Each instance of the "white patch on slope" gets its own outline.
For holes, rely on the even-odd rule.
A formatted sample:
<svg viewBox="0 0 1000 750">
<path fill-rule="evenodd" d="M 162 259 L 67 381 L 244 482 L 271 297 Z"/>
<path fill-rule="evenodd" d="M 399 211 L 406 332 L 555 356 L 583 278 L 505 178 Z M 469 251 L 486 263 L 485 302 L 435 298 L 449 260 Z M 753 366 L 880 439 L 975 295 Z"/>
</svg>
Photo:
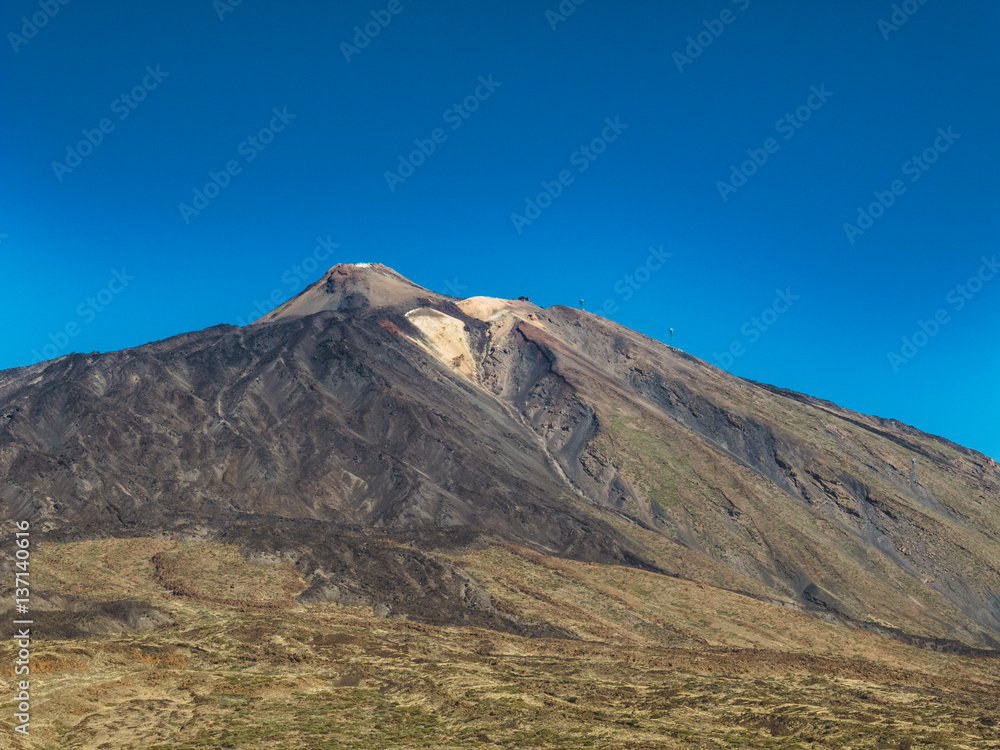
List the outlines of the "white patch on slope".
<svg viewBox="0 0 1000 750">
<path fill-rule="evenodd" d="M 510 300 L 481 296 L 477 296 L 461 300 L 457 304 L 464 313 L 483 321 L 491 322 L 497 320 L 507 314 L 513 312 L 527 315 L 533 312 L 539 312 L 540 308 L 532 303 L 520 300 Z"/>
<path fill-rule="evenodd" d="M 475 361 L 470 344 L 469 336 L 462 321 L 433 309 L 427 308 L 419 308 L 406 313 L 407 319 L 421 331 L 423 337 L 415 342 L 452 370 L 462 375 L 473 382 L 477 382 L 477 375 Z"/>
</svg>

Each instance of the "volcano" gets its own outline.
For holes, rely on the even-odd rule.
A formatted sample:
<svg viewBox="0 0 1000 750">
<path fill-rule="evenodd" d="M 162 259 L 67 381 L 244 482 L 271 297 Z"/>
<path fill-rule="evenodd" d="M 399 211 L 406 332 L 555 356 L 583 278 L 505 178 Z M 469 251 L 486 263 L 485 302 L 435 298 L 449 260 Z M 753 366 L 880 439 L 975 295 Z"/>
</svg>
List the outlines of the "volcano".
<svg viewBox="0 0 1000 750">
<path fill-rule="evenodd" d="M 626 568 L 687 581 L 927 648 L 975 652 L 1000 647 L 1000 466 L 982 454 L 889 419 L 855 413 L 824 400 L 738 378 L 676 349 L 583 310 L 484 297 L 458 299 L 428 291 L 379 263 L 336 266 L 296 297 L 245 328 L 223 325 L 118 352 L 78 354 L 0 373 L 0 486 L 7 524 L 29 517 L 39 542 L 148 538 L 235 544 L 247 560 L 282 561 L 304 581 L 294 602 L 372 606 L 380 614 L 438 625 L 466 625 L 538 637 L 571 637 L 559 623 L 526 617 L 494 600 L 477 577 L 455 562 L 458 555 L 498 547 L 558 559 Z"/>
</svg>

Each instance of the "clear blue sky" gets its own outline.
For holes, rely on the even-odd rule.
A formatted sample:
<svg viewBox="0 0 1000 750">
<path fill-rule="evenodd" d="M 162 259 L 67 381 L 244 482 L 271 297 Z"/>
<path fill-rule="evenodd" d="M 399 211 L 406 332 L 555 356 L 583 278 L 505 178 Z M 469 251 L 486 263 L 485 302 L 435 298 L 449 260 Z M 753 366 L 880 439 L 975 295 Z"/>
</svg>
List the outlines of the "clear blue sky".
<svg viewBox="0 0 1000 750">
<path fill-rule="evenodd" d="M 673 3 L 588 0 L 560 18 L 558 0 L 535 2 L 289 2 L 188 0 L 160 3 L 10 0 L 2 11 L 0 249 L 6 321 L 0 341 L 0 368 L 28 364 L 38 354 L 118 349 L 221 323 L 246 322 L 269 295 L 284 299 L 337 262 L 380 261 L 430 289 L 462 295 L 527 296 L 540 303 L 608 307 L 608 317 L 664 340 L 673 326 L 676 345 L 736 374 L 823 397 L 853 409 L 899 419 L 1000 458 L 997 324 L 1000 276 L 982 265 L 999 252 L 998 6 L 993 2 L 908 1 L 912 15 L 894 19 L 891 2 L 780 3 L 751 0 Z M 851 230 L 878 192 L 890 206 Z M 559 194 L 528 214 L 525 201 L 544 191 Z M 224 187 L 193 203 L 214 172 Z M 377 37 L 354 39 L 366 22 Z"/>
</svg>

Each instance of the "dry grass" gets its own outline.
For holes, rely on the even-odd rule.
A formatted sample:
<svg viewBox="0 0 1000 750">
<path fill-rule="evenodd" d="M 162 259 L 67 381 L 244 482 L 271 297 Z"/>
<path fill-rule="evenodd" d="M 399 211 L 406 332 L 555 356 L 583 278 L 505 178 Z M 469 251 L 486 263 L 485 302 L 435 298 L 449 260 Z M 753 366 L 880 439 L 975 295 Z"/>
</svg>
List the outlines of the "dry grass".
<svg viewBox="0 0 1000 750">
<path fill-rule="evenodd" d="M 280 602 L 295 585 L 280 565 L 251 564 L 224 545 L 137 540 L 112 540 L 71 545 L 41 545 L 37 551 L 38 581 L 98 597 L 134 595 L 170 612 L 177 625 L 156 631 L 37 643 L 34 652 L 32 741 L 23 743 L 10 729 L 11 703 L 2 705 L 0 745 L 16 748 L 516 748 L 1000 748 L 999 664 L 917 650 L 707 586 L 627 569 L 556 560 L 515 548 L 494 548 L 458 559 L 506 607 L 530 619 L 549 620 L 576 633 L 581 640 L 526 639 L 484 630 L 436 627 L 373 616 L 370 609 L 322 605 L 270 611 L 245 607 L 245 591 L 257 602 Z M 168 587 L 157 572 L 156 556 L 170 558 Z M 5 665 L 0 691 L 11 697 L 12 675 Z M 5 644 L 1 663 L 10 665 L 11 647 Z M 44 633 L 44 613 L 39 613 L 37 631 Z"/>
</svg>

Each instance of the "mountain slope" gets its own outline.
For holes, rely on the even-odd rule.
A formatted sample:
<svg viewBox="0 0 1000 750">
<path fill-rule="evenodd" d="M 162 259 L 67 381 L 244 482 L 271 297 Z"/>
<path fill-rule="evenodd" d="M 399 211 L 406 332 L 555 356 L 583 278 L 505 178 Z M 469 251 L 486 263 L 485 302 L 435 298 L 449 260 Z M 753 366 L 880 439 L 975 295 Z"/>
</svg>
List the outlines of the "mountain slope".
<svg viewBox="0 0 1000 750">
<path fill-rule="evenodd" d="M 246 329 L 222 326 L 121 352 L 66 358 L 0 373 L 0 490 L 11 518 L 30 515 L 51 540 L 156 535 L 237 543 L 248 556 L 267 555 L 293 563 L 307 585 L 299 600 L 366 603 L 429 622 L 474 624 L 528 634 L 559 635 L 560 627 L 499 610 L 476 578 L 446 558 L 501 542 L 580 561 L 625 566 L 682 577 L 924 645 L 1000 646 L 1000 467 L 987 457 L 898 423 L 854 413 L 819 400 L 736 378 L 681 352 L 584 311 L 485 298 L 456 300 L 424 290 L 381 265 L 337 266 L 303 293 Z"/>
</svg>

